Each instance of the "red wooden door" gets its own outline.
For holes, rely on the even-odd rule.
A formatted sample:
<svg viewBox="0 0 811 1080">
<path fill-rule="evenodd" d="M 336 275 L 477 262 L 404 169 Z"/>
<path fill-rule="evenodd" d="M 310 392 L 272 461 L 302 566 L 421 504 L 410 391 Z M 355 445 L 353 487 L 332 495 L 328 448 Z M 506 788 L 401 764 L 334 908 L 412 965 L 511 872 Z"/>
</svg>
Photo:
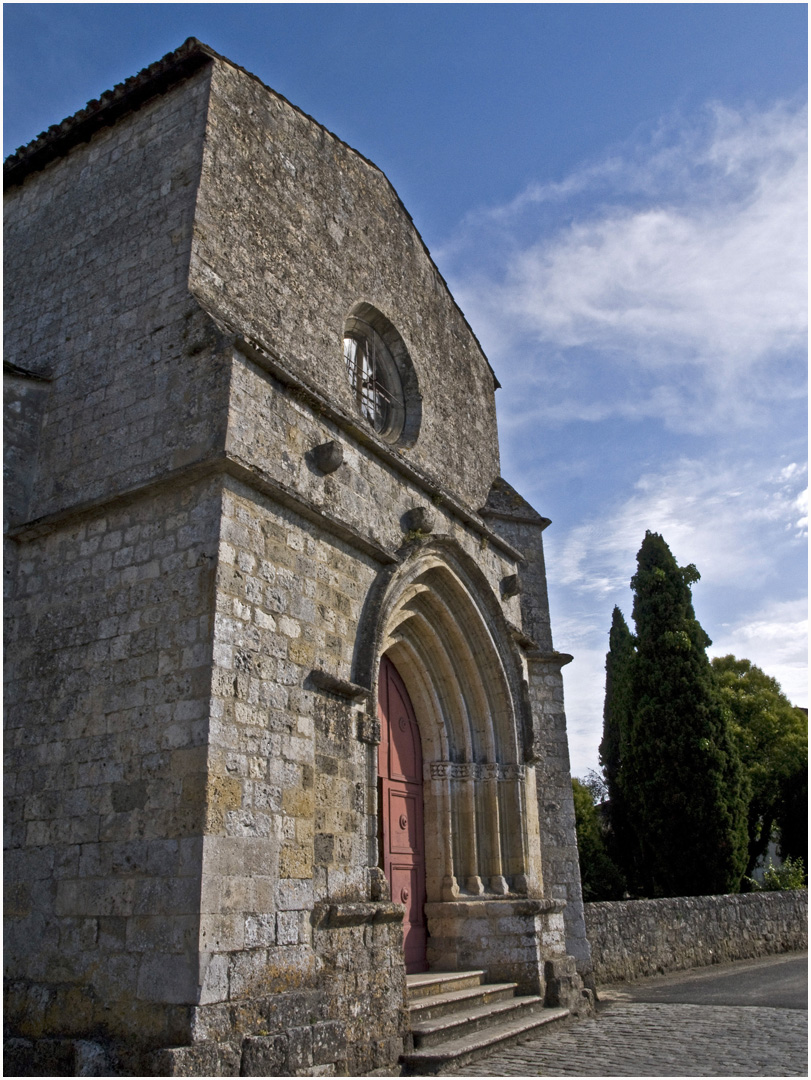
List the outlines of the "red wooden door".
<svg viewBox="0 0 811 1080">
<path fill-rule="evenodd" d="M 408 974 L 426 970 L 425 869 L 423 806 L 422 751 L 418 725 L 405 687 L 392 662 L 383 656 L 380 667 L 378 705 L 381 733 L 378 759 L 380 784 L 381 829 L 384 871 L 389 882 L 393 901 L 405 904 L 404 931 L 405 967 Z"/>
</svg>

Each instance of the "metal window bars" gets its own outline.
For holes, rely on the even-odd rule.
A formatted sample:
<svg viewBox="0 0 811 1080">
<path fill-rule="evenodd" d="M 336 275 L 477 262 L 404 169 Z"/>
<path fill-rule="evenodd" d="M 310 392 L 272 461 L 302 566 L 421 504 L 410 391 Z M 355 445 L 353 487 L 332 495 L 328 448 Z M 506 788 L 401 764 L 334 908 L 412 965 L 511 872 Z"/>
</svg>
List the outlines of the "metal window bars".
<svg viewBox="0 0 811 1080">
<path fill-rule="evenodd" d="M 379 363 L 375 332 L 370 325 L 368 334 L 349 332 L 344 338 L 344 357 L 349 379 L 359 412 L 369 421 L 378 433 L 385 433 L 389 427 L 395 407 L 403 404 L 393 392 L 386 379 L 385 363 Z"/>
</svg>

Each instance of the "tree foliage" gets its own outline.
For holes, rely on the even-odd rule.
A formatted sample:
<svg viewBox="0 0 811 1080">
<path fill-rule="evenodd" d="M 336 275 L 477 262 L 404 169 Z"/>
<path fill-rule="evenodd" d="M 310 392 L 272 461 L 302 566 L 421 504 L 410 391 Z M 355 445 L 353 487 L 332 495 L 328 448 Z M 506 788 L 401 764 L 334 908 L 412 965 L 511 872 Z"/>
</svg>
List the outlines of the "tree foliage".
<svg viewBox="0 0 811 1080">
<path fill-rule="evenodd" d="M 764 872 L 762 883 L 748 877 L 744 879 L 749 891 L 755 892 L 762 891 L 778 891 L 803 889 L 807 887 L 807 876 L 803 859 L 788 856 L 778 868 L 770 861 Z"/>
<path fill-rule="evenodd" d="M 573 777 L 572 782 L 576 824 L 576 828 L 583 898 L 587 902 L 591 901 L 621 899 L 625 890 L 625 879 L 611 858 L 606 848 L 603 825 L 598 807 L 595 803 L 590 785 Z"/>
<path fill-rule="evenodd" d="M 631 679 L 631 670 L 635 652 L 634 639 L 619 608 L 615 607 L 613 611 L 608 653 L 606 657 L 606 688 L 603 718 L 603 737 L 598 751 L 607 790 L 606 826 L 607 830 L 606 843 L 612 857 L 631 879 L 635 878 L 632 833 L 627 817 L 627 810 L 623 787 L 624 783 L 623 763 L 627 762 Z"/>
<path fill-rule="evenodd" d="M 750 875 L 760 857 L 764 856 L 775 827 L 780 827 L 781 856 L 807 859 L 807 713 L 791 705 L 777 682 L 748 660 L 728 655 L 712 661 L 722 700 L 727 711 L 731 733 L 748 780 L 750 792 L 748 815 L 748 859 L 746 873 Z"/>
<path fill-rule="evenodd" d="M 807 878 L 803 859 L 794 859 L 789 855 L 781 867 L 775 867 L 770 863 L 765 872 L 763 883 L 761 887 L 762 891 L 790 890 L 807 888 Z"/>
<path fill-rule="evenodd" d="M 776 824 L 779 838 L 778 849 L 780 856 L 785 859 L 791 856 L 802 861 L 804 866 L 808 866 L 808 776 L 807 763 L 803 762 L 784 784 L 782 797 L 778 806 Z M 807 733 L 807 712 L 805 718 Z"/>
<path fill-rule="evenodd" d="M 690 585 L 700 578 L 695 566 L 680 568 L 661 535 L 647 532 L 637 558 L 637 571 L 631 583 L 634 594 L 635 650 L 627 660 L 627 695 L 617 707 L 616 665 L 612 673 L 610 726 L 620 714 L 619 739 L 609 725 L 604 754 L 618 772 L 626 845 L 635 888 L 647 895 L 697 895 L 737 891 L 746 864 L 747 846 L 745 781 L 706 653 L 710 641 L 694 615 Z M 612 756 L 618 744 L 620 761 L 617 767 Z"/>
</svg>

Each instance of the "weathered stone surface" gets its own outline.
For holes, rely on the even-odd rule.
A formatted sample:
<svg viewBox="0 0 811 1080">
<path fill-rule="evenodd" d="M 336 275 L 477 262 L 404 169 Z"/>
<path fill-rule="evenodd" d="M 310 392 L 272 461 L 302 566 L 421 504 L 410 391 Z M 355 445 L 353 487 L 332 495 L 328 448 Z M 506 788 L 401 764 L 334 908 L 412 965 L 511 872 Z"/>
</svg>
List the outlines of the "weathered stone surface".
<svg viewBox="0 0 811 1080">
<path fill-rule="evenodd" d="M 631 980 L 651 975 L 772 954 L 807 949 L 808 890 L 732 895 L 591 903 L 585 904 L 585 915 L 592 952 L 595 978 L 603 983 Z"/>
<path fill-rule="evenodd" d="M 313 1027 L 313 1065 L 318 1066 L 343 1062 L 346 1055 L 346 1034 L 344 1025 L 336 1021 L 330 1021 Z"/>
<path fill-rule="evenodd" d="M 246 1038 L 243 1043 L 240 1075 L 247 1076 L 262 1076 L 266 1077 L 288 1075 L 287 1069 L 289 1038 L 286 1034 L 268 1037 L 254 1036 Z"/>
<path fill-rule="evenodd" d="M 434 530 L 435 524 L 435 516 L 429 508 L 424 506 L 415 506 L 410 509 L 403 515 L 402 524 L 405 531 L 410 532 L 428 534 Z"/>
<path fill-rule="evenodd" d="M 70 1040 L 41 1039 L 35 1041 L 19 1038 L 5 1039 L 3 1053 L 3 1075 L 14 1076 L 62 1076 L 75 1075 L 74 1070 L 75 1057 L 73 1045 Z"/>
<path fill-rule="evenodd" d="M 239 1076 L 240 1058 L 238 1051 L 231 1045 L 214 1043 L 163 1049 L 153 1054 L 150 1063 L 155 1076 Z"/>
<path fill-rule="evenodd" d="M 36 1039 L 6 1038 L 3 1044 L 3 1071 L 5 1076 L 104 1076 L 119 1075 L 122 1065 L 115 1052 L 110 1046 L 87 1040 L 57 1039 Z"/>
<path fill-rule="evenodd" d="M 334 472 L 344 461 L 343 448 L 340 443 L 334 440 L 330 440 L 313 448 L 311 452 L 314 463 L 325 474 Z"/>
<path fill-rule="evenodd" d="M 419 467 L 451 481 L 448 485 L 473 507 L 483 504 L 498 467 L 493 373 L 389 183 L 377 168 L 250 76 L 228 64 L 218 63 L 210 71 L 208 125 L 212 135 L 203 156 L 191 266 L 191 290 L 217 319 L 270 346 L 280 358 L 293 358 L 302 378 L 352 414 L 354 406 L 339 346 L 346 317 L 360 297 L 386 315 L 405 342 L 416 372 L 422 415 L 418 441 L 404 453 Z M 245 448 L 258 463 L 271 416 L 266 416 Z M 239 280 L 240 289 L 223 289 L 219 283 Z M 448 439 L 448 424 L 453 425 L 454 438 Z M 284 266 L 282 275 L 267 269 Z"/>
</svg>

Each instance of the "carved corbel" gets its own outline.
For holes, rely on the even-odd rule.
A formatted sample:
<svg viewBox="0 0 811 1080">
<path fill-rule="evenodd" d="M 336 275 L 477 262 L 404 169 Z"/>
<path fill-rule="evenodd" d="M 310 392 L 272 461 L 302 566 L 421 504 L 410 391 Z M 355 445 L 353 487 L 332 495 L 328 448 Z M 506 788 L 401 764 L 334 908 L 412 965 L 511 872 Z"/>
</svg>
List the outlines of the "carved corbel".
<svg viewBox="0 0 811 1080">
<path fill-rule="evenodd" d="M 334 439 L 313 448 L 311 455 L 314 464 L 323 474 L 328 474 L 337 470 L 343 462 L 344 458 L 343 446 Z"/>
</svg>

